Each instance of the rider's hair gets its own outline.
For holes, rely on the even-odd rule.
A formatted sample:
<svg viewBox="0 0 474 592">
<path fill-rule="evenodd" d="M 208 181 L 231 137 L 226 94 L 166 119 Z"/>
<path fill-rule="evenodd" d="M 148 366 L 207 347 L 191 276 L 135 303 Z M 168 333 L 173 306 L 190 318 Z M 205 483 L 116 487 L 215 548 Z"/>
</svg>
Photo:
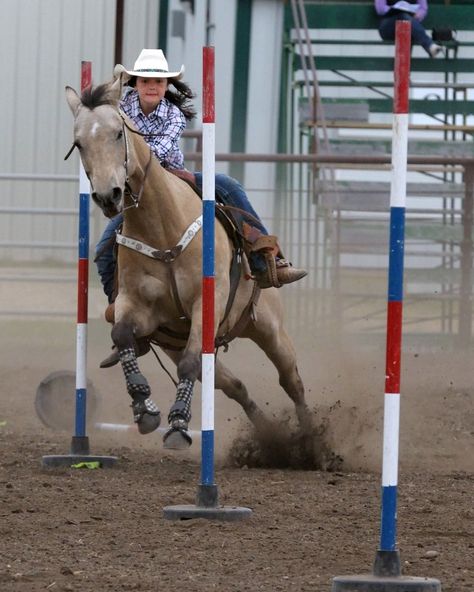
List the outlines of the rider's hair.
<svg viewBox="0 0 474 592">
<path fill-rule="evenodd" d="M 165 92 L 165 96 L 168 100 L 179 108 L 187 120 L 189 121 L 196 117 L 196 112 L 192 103 L 191 100 L 195 95 L 189 86 L 185 83 L 172 77 L 168 83 L 173 85 L 176 91 L 172 90 L 168 87 L 167 91 Z"/>
</svg>

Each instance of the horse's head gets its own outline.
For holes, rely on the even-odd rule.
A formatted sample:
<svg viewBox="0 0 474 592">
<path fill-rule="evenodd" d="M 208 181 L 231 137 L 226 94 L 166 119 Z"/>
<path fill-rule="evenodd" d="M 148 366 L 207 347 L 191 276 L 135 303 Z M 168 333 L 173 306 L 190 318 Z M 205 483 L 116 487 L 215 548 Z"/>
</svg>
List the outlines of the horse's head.
<svg viewBox="0 0 474 592">
<path fill-rule="evenodd" d="M 74 146 L 78 148 L 85 171 L 91 183 L 92 198 L 102 210 L 106 216 L 111 217 L 119 213 L 123 207 L 124 190 L 128 175 L 133 174 L 133 165 L 129 148 L 126 141 L 124 123 L 118 108 L 118 104 L 121 94 L 122 81 L 120 76 L 113 82 L 86 89 L 80 98 L 75 90 L 70 87 L 66 87 L 66 98 L 69 106 L 74 116 Z"/>
</svg>

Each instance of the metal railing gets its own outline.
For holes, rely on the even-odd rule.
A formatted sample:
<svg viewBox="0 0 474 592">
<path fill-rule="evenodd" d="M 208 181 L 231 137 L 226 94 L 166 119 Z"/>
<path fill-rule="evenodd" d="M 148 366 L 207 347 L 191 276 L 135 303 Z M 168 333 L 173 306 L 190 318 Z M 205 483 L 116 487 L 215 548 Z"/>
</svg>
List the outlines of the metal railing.
<svg viewBox="0 0 474 592">
<path fill-rule="evenodd" d="M 289 257 L 298 265 L 307 266 L 310 272 L 308 279 L 295 285 L 290 304 L 294 324 L 307 323 L 309 317 L 317 326 L 337 317 L 347 326 L 359 327 L 361 318 L 371 318 L 371 331 L 382 331 L 383 323 L 378 315 L 384 309 L 385 287 L 380 294 L 355 290 L 346 284 L 350 280 L 367 284 L 364 279 L 372 274 L 372 270 L 357 264 L 358 257 L 361 261 L 368 256 L 362 252 L 360 236 L 353 244 L 350 237 L 363 222 L 362 217 L 348 214 L 335 216 L 336 209 L 321 208 L 314 199 L 312 181 L 305 175 L 294 174 L 296 169 L 306 169 L 307 173 L 322 165 L 340 169 L 390 170 L 390 155 L 370 156 L 359 155 L 227 154 L 221 153 L 216 155 L 217 162 L 243 162 L 249 167 L 272 164 L 287 170 L 285 186 L 267 188 L 268 194 L 274 194 L 274 214 L 267 222 L 275 229 Z M 460 239 L 453 242 L 452 252 L 444 253 L 444 257 L 453 263 L 436 285 L 441 286 L 440 290 L 409 292 L 406 297 L 414 310 L 420 302 L 430 303 L 431 313 L 424 319 L 419 315 L 410 320 L 410 331 L 419 323 L 430 324 L 432 334 L 448 334 L 465 347 L 471 343 L 472 323 L 472 228 L 474 189 L 474 158 L 409 156 L 408 163 L 410 171 L 449 167 L 463 171 L 464 196 L 456 208 L 452 223 L 459 229 Z M 441 260 L 441 255 L 436 250 L 443 239 L 429 237 L 423 242 L 411 243 L 408 236 L 406 253 L 408 258 L 419 257 L 432 261 Z M 74 208 L 17 208 L 13 206 L 0 206 L 0 210 L 13 215 L 77 216 Z M 38 181 L 46 180 L 77 181 L 77 176 L 0 174 L 0 179 Z M 15 281 L 49 281 L 45 275 L 31 273 L 23 280 L 20 266 L 8 279 L 4 273 L 2 279 L 11 283 Z M 202 155 L 198 152 L 185 154 L 186 163 L 199 163 Z M 69 245 L 59 240 L 54 246 L 59 250 L 73 248 L 73 242 Z M 72 264 L 64 276 L 65 281 L 71 282 L 74 275 L 74 268 Z M 379 255 L 383 259 L 386 246 L 382 244 L 371 256 Z M 51 268 L 51 281 L 58 281 L 62 274 Z M 378 228 L 376 223 L 362 230 L 363 236 Z M 348 255 L 343 249 L 349 249 L 353 265 L 348 267 L 345 262 Z M 437 208 L 426 208 L 432 219 Z M 39 243 L 27 242 L 29 247 L 41 247 Z M 258 195 L 247 187 L 252 200 Z M 423 215 L 423 208 L 415 210 L 418 217 Z M 442 218 L 443 210 L 440 206 L 438 219 Z M 55 241 L 43 240 L 44 246 Z M 0 246 L 7 249 L 5 240 Z"/>
</svg>

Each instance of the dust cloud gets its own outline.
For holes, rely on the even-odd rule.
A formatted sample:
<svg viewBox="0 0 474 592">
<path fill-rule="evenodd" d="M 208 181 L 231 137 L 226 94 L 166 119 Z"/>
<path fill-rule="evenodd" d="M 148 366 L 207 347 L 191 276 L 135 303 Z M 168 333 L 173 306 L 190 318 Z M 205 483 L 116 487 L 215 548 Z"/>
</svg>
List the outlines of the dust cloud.
<svg viewBox="0 0 474 592">
<path fill-rule="evenodd" d="M 253 343 L 242 340 L 233 342 L 227 353 L 219 352 L 219 357 L 246 385 L 250 394 L 278 428 L 265 446 L 254 435 L 242 410 L 220 392 L 216 392 L 216 462 L 223 465 L 256 466 L 379 472 L 381 468 L 385 358 L 385 336 L 382 321 L 378 320 L 378 330 L 361 339 L 359 328 L 340 320 L 308 316 L 307 299 L 317 299 L 317 294 L 286 286 L 281 292 L 286 304 L 288 330 L 295 343 L 299 367 L 315 427 L 309 457 L 307 441 L 303 445 L 296 425 L 293 404 L 279 385 L 275 369 L 263 353 Z M 401 392 L 400 468 L 415 469 L 421 467 L 435 471 L 474 471 L 474 371 L 471 352 L 454 351 L 437 346 L 435 336 L 430 348 L 408 345 L 403 348 Z M 68 447 L 71 434 L 66 431 L 54 432 L 42 423 L 35 410 L 35 397 L 38 386 L 51 372 L 75 369 L 75 319 L 66 317 L 18 317 L 3 317 L 0 365 L 0 419 L 12 429 L 42 434 L 45 439 L 59 439 Z M 98 315 L 89 322 L 88 375 L 97 397 L 97 405 L 88 423 L 93 445 L 99 447 L 129 447 L 155 450 L 160 457 L 170 455 L 162 449 L 160 433 L 141 437 L 131 430 L 107 431 L 95 429 L 94 424 L 104 422 L 131 425 L 132 416 L 120 366 L 101 371 L 97 366 L 110 350 L 110 329 Z M 152 355 L 140 359 L 140 366 L 150 382 L 154 399 L 165 416 L 174 399 L 174 387 Z M 192 430 L 200 430 L 200 389 L 198 385 L 193 404 Z M 199 437 L 195 437 L 195 445 L 181 456 L 200 461 Z M 64 392 L 65 408 L 73 410 L 74 392 Z M 164 358 L 165 365 L 173 372 L 174 366 Z"/>
</svg>

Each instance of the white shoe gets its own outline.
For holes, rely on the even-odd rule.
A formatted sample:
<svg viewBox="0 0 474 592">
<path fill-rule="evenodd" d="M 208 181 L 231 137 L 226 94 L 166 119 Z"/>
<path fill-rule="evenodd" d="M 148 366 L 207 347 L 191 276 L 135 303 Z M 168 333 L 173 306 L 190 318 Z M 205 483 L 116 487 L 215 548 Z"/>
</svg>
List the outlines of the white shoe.
<svg viewBox="0 0 474 592">
<path fill-rule="evenodd" d="M 443 51 L 443 48 L 439 45 L 433 42 L 429 48 L 429 53 L 432 58 L 435 58 L 439 53 Z"/>
</svg>

